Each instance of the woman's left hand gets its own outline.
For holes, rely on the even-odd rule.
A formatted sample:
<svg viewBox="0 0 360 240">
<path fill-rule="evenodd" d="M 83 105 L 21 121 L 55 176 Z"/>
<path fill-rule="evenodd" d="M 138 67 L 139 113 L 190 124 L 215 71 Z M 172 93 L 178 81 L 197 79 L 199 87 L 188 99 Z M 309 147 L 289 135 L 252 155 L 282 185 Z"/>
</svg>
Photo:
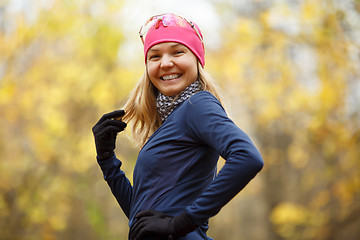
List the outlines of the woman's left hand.
<svg viewBox="0 0 360 240">
<path fill-rule="evenodd" d="M 184 213 L 176 217 L 173 217 L 161 212 L 158 212 L 154 210 L 145 210 L 139 212 L 135 217 L 137 220 L 135 224 L 131 227 L 129 235 L 131 240 L 140 240 L 147 236 L 152 236 L 167 237 L 167 239 L 175 239 L 179 236 L 183 236 L 199 227 L 193 223 Z"/>
</svg>

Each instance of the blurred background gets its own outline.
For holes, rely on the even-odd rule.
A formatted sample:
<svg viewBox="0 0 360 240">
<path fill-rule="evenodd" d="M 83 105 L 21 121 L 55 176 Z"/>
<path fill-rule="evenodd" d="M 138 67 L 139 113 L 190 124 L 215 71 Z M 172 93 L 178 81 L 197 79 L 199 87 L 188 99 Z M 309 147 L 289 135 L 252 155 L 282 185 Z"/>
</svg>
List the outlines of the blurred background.
<svg viewBox="0 0 360 240">
<path fill-rule="evenodd" d="M 218 240 L 353 240 L 360 238 L 360 0 L 211 0 L 207 1 L 83 0 L 0 0 L 0 238 L 8 240 L 57 239 L 127 239 L 127 220 L 109 189 L 96 162 L 95 149 L 91 128 L 104 113 L 121 108 L 130 91 L 145 70 L 142 46 L 137 30 L 152 15 L 167 12 L 173 12 L 187 17 L 198 23 L 203 31 L 206 49 L 206 70 L 218 81 L 224 92 L 232 118 L 255 142 L 264 158 L 265 166 L 256 178 L 210 221 L 209 235 Z M 131 180 L 138 149 L 124 133 L 118 136 L 116 154 L 123 162 L 122 168 Z"/>
</svg>

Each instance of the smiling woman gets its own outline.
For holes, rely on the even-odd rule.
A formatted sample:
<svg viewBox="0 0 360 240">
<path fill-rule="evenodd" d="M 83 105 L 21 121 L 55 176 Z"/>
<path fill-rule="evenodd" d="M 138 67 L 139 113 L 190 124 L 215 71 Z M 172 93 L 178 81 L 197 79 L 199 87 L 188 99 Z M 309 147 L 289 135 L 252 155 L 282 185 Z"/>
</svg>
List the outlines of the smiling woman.
<svg viewBox="0 0 360 240">
<path fill-rule="evenodd" d="M 93 128 L 97 153 L 97 159 L 106 180 L 123 211 L 129 219 L 129 238 L 134 240 L 167 239 L 191 240 L 212 239 L 206 235 L 208 227 L 208 220 L 215 215 L 239 192 L 253 179 L 263 166 L 262 157 L 248 136 L 230 120 L 221 104 L 219 91 L 215 83 L 203 69 L 205 64 L 204 49 L 200 28 L 193 22 L 173 14 L 164 14 L 151 17 L 140 30 L 140 36 L 143 41 L 146 67 L 145 72 L 134 89 L 124 107 L 125 111 L 119 110 L 104 115 Z M 128 125 L 124 122 L 131 123 L 134 137 L 142 147 L 139 153 L 133 175 L 133 186 L 120 168 L 122 163 L 114 154 L 116 135 Z M 219 156 L 225 158 L 226 162 L 218 175 L 216 169 Z"/>
</svg>

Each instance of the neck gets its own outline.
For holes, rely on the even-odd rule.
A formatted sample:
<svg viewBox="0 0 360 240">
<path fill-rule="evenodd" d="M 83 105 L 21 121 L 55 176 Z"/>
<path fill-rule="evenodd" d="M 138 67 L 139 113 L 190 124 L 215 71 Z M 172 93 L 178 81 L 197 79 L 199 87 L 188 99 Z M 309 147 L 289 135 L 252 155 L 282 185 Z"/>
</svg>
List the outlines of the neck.
<svg viewBox="0 0 360 240">
<path fill-rule="evenodd" d="M 196 80 L 195 82 L 191 84 L 183 91 L 179 94 L 174 96 L 167 96 L 159 92 L 157 98 L 157 106 L 158 112 L 163 122 L 167 119 L 167 118 L 177 106 L 188 99 L 197 92 L 202 90 L 201 84 L 199 80 Z"/>
</svg>

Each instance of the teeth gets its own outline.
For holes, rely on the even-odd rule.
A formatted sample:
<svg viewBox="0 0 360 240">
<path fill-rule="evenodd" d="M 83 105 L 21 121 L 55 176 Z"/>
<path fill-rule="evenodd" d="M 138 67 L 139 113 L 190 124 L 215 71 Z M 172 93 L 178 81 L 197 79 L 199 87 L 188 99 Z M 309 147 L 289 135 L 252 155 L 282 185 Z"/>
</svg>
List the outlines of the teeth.
<svg viewBox="0 0 360 240">
<path fill-rule="evenodd" d="M 162 77 L 163 80 L 170 80 L 178 78 L 182 75 L 180 74 L 170 74 L 172 75 L 167 75 Z"/>
</svg>

